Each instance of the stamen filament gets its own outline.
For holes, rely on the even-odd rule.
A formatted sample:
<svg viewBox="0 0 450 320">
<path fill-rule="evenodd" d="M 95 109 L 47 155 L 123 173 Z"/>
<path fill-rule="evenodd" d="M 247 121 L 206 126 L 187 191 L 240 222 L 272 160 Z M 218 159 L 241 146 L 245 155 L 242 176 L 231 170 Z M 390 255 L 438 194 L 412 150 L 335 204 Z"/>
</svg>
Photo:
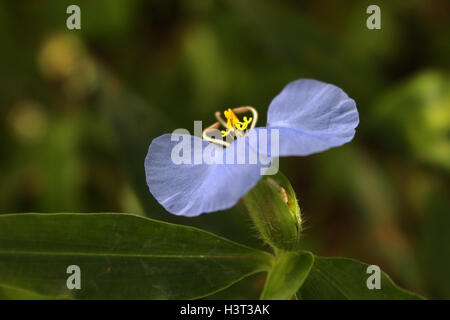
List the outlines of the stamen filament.
<svg viewBox="0 0 450 320">
<path fill-rule="evenodd" d="M 206 133 L 212 130 L 217 130 L 221 126 L 227 130 L 221 130 L 222 137 L 226 137 L 233 134 L 235 138 L 239 138 L 243 137 L 247 135 L 247 131 L 252 129 L 256 126 L 257 116 L 257 111 L 253 107 L 245 106 L 232 109 L 230 108 L 224 111 L 226 121 L 222 118 L 220 112 L 216 112 L 215 116 L 218 122 L 215 123 L 203 131 L 203 139 L 226 147 L 230 145 L 230 142 L 213 138 Z M 244 113 L 249 111 L 252 113 L 253 117 L 244 116 L 242 121 L 240 121 L 236 114 Z"/>
</svg>

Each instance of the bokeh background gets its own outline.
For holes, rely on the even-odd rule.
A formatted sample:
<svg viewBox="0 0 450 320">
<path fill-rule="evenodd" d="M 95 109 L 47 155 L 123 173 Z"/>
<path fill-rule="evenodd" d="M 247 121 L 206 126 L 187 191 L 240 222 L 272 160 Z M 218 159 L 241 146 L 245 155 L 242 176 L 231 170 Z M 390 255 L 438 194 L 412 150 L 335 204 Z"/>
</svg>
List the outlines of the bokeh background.
<svg viewBox="0 0 450 320">
<path fill-rule="evenodd" d="M 398 1 L 292 1 L 222 0 L 137 1 L 133 0 L 59 1 L 0 1 L 0 213 L 37 212 L 128 212 L 177 223 L 196 226 L 253 246 L 265 248 L 258 239 L 246 213 L 239 205 L 228 211 L 187 218 L 171 216 L 151 196 L 146 185 L 143 165 L 148 146 L 153 138 L 178 128 L 193 130 L 193 120 L 203 120 L 205 125 L 214 122 L 214 111 L 250 104 L 260 111 L 262 126 L 270 100 L 290 81 L 300 78 L 313 78 L 338 85 L 357 101 L 360 123 L 354 140 L 345 146 L 309 157 L 281 159 L 280 168 L 290 179 L 298 195 L 304 220 L 303 247 L 323 256 L 346 256 L 381 266 L 400 285 L 430 298 L 450 298 L 450 53 L 449 2 L 424 0 Z M 256 275 L 214 296 L 218 298 L 256 298 L 264 280 L 264 275 Z M 77 3 L 81 8 L 81 30 L 66 30 L 66 7 Z M 368 30 L 366 8 L 372 4 L 380 5 L 382 30 Z"/>
</svg>

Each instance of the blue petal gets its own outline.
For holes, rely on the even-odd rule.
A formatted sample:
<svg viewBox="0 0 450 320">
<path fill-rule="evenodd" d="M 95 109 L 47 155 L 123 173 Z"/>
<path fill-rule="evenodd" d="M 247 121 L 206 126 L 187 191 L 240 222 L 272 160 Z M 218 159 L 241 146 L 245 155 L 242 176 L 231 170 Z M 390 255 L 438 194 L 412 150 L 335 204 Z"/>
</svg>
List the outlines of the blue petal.
<svg viewBox="0 0 450 320">
<path fill-rule="evenodd" d="M 145 161 L 146 180 L 151 193 L 166 210 L 174 214 L 192 217 L 204 213 L 228 209 L 235 205 L 241 197 L 245 195 L 261 178 L 261 164 L 248 164 L 248 156 L 251 149 L 246 141 L 247 147 L 246 164 L 210 164 L 204 163 L 194 164 L 194 157 L 201 157 L 200 150 L 193 147 L 196 143 L 204 149 L 209 146 L 213 157 L 222 148 L 209 143 L 197 137 L 187 135 L 183 135 L 192 146 L 190 152 L 191 164 L 175 164 L 171 158 L 172 149 L 180 142 L 171 140 L 171 134 L 165 134 L 153 140 L 149 148 Z M 226 149 L 232 148 L 236 149 L 237 143 L 234 143 Z"/>
<path fill-rule="evenodd" d="M 310 79 L 301 79 L 289 83 L 272 101 L 269 107 L 267 126 L 273 129 L 278 129 L 280 142 L 279 149 L 280 156 L 298 155 L 303 156 L 323 151 L 347 143 L 353 139 L 359 121 L 359 117 L 355 102 L 341 89 L 333 85 Z"/>
</svg>

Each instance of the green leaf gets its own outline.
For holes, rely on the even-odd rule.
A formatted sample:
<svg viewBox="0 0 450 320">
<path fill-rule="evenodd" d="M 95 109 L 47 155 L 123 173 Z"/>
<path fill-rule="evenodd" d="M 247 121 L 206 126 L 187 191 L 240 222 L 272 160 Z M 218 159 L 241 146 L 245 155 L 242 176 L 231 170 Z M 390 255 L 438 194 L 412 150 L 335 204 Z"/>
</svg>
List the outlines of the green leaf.
<svg viewBox="0 0 450 320">
<path fill-rule="evenodd" d="M 268 300 L 278 300 L 291 299 L 296 293 L 302 285 L 309 274 L 314 261 L 314 256 L 309 252 L 281 252 L 277 258 L 274 265 L 267 278 L 263 291 L 261 295 L 261 299 Z"/>
<path fill-rule="evenodd" d="M 356 299 L 360 300 L 391 299 L 399 300 L 404 299 L 423 299 L 419 295 L 412 293 L 397 286 L 390 278 L 387 274 L 381 271 L 380 278 L 380 289 L 368 289 L 367 284 L 367 280 L 374 272 L 367 273 L 367 269 L 369 265 L 355 260 L 344 258 L 322 258 L 316 256 L 313 267 L 308 278 L 304 283 L 299 292 L 302 299 L 326 299 L 349 300 Z"/>
<path fill-rule="evenodd" d="M 0 300 L 46 300 L 57 299 L 57 297 L 50 297 L 38 294 L 34 292 L 21 289 L 14 288 L 0 287 Z"/>
<path fill-rule="evenodd" d="M 103 214 L 10 214 L 0 216 L 0 287 L 14 288 L 52 297 L 90 299 L 191 299 L 205 296 L 225 288 L 249 275 L 270 269 L 273 257 L 268 253 L 250 248 L 195 228 L 171 224 L 129 214 L 101 213 Z M 69 276 L 66 272 L 69 265 L 78 265 L 81 270 L 81 290 L 67 290 L 66 282 Z"/>
</svg>

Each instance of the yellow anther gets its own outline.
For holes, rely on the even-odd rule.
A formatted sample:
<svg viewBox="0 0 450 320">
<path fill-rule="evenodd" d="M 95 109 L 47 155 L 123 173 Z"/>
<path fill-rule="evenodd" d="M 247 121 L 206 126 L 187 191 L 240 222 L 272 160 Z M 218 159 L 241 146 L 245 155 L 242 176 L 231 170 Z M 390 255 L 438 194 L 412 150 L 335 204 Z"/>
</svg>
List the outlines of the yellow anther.
<svg viewBox="0 0 450 320">
<path fill-rule="evenodd" d="M 248 126 L 252 121 L 252 117 L 249 118 L 249 119 L 245 116 L 244 115 L 243 122 L 240 121 L 233 111 L 229 108 L 228 110 L 224 111 L 224 114 L 227 120 L 227 126 L 229 130 L 227 130 L 227 132 L 222 131 L 222 136 L 226 136 L 229 132 L 235 128 L 239 130 L 246 130 Z"/>
</svg>

